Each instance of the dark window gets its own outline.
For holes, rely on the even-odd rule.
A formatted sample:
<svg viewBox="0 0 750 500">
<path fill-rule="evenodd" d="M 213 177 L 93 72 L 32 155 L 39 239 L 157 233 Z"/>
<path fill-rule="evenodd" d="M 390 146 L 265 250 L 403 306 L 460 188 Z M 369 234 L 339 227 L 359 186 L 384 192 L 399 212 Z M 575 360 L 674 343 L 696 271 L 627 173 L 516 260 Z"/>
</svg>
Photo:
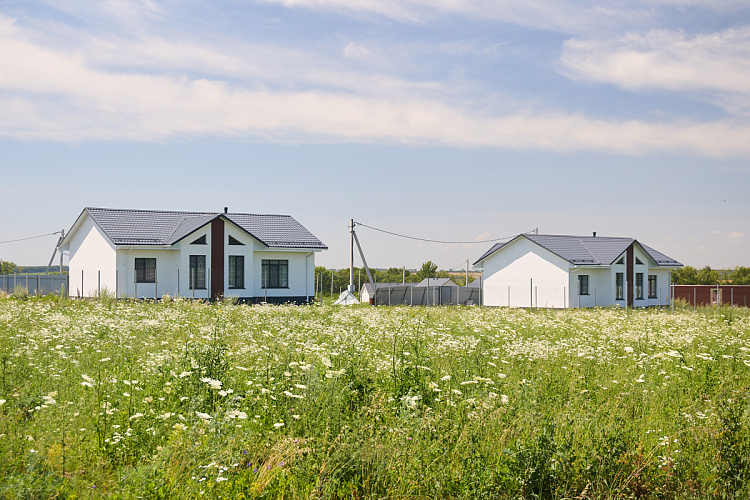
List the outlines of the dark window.
<svg viewBox="0 0 750 500">
<path fill-rule="evenodd" d="M 203 245 L 207 244 L 206 241 L 206 236 L 205 234 L 203 235 L 192 242 L 190 243 L 192 244 L 199 245 L 197 244 Z"/>
<path fill-rule="evenodd" d="M 643 291 L 643 277 L 643 273 L 636 273 L 635 278 L 636 278 L 635 283 L 635 298 L 638 299 L 642 299 L 644 298 Z"/>
<path fill-rule="evenodd" d="M 637 256 L 635 259 L 635 264 L 642 265 L 643 265 L 643 263 Z"/>
<path fill-rule="evenodd" d="M 624 300 L 624 273 L 616 273 L 616 300 Z"/>
<path fill-rule="evenodd" d="M 655 275 L 648 275 L 648 298 L 652 299 L 657 298 L 657 276 Z"/>
<path fill-rule="evenodd" d="M 206 255 L 190 255 L 189 270 L 190 274 L 189 279 L 189 289 L 206 289 Z"/>
<path fill-rule="evenodd" d="M 232 236 L 230 234 L 228 237 L 228 244 L 231 245 L 243 245 L 244 247 L 244 243 L 241 242 Z"/>
<path fill-rule="evenodd" d="M 579 291 L 579 295 L 589 295 L 589 276 L 587 275 L 579 275 L 578 277 Z"/>
<path fill-rule="evenodd" d="M 288 260 L 262 260 L 262 288 L 288 288 Z"/>
<path fill-rule="evenodd" d="M 624 262 L 624 257 L 622 257 L 615 263 L 618 264 L 622 265 L 626 262 Z"/>
<path fill-rule="evenodd" d="M 156 283 L 156 258 L 135 258 L 135 275 L 137 283 Z"/>
<path fill-rule="evenodd" d="M 244 289 L 244 256 L 231 256 L 230 254 L 229 258 L 228 285 L 230 289 Z"/>
</svg>

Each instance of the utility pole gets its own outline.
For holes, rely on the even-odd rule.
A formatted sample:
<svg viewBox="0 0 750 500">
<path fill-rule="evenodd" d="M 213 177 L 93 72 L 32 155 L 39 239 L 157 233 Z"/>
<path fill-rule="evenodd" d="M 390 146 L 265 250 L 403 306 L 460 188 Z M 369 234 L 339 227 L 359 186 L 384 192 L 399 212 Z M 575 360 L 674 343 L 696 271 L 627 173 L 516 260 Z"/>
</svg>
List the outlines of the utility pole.
<svg viewBox="0 0 750 500">
<path fill-rule="evenodd" d="M 374 293 L 376 293 L 376 286 L 369 268 L 366 261 L 361 245 L 356 234 L 353 230 L 352 233 L 365 269 L 368 279 L 372 287 Z"/>
<path fill-rule="evenodd" d="M 62 277 L 63 273 L 63 256 L 62 252 L 58 249 L 58 250 L 60 254 L 59 273 Z M 61 229 L 61 233 L 60 242 L 61 244 L 65 237 L 65 233 L 64 229 Z"/>
<path fill-rule="evenodd" d="M 355 224 L 352 218 L 350 221 L 350 281 L 348 289 L 349 293 L 354 293 L 354 284 L 353 279 L 354 275 L 353 271 L 354 267 L 354 228 Z"/>
</svg>

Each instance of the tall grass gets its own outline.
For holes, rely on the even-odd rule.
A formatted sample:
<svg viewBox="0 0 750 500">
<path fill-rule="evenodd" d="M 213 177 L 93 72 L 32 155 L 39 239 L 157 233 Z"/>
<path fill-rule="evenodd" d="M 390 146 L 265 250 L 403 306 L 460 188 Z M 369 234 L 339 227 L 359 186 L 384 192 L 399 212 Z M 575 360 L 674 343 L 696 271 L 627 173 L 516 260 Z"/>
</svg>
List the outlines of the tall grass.
<svg viewBox="0 0 750 500">
<path fill-rule="evenodd" d="M 0 300 L 0 498 L 261 498 L 748 498 L 750 466 L 748 391 L 750 384 L 750 314 L 745 310 L 630 311 L 610 309 L 530 312 L 510 309 L 300 306 L 251 306 L 223 303 L 100 301 L 61 301 L 35 298 Z"/>
</svg>

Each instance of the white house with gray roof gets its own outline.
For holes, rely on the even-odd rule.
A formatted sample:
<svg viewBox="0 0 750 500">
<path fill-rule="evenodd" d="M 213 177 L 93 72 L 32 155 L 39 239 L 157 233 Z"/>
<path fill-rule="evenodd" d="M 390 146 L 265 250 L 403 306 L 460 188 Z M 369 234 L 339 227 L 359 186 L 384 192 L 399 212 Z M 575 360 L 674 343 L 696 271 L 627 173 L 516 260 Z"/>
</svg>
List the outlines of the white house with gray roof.
<svg viewBox="0 0 750 500">
<path fill-rule="evenodd" d="M 308 302 L 314 295 L 315 254 L 328 248 L 291 216 L 231 213 L 226 210 L 220 213 L 85 208 L 61 242 L 61 249 L 69 254 L 69 295 L 91 297 L 106 289 L 120 297 L 157 298 L 167 295 L 208 299 L 230 296 L 253 302 Z"/>
<path fill-rule="evenodd" d="M 507 242 L 495 244 L 473 264 L 483 270 L 483 304 L 490 306 L 561 308 L 608 306 L 614 305 L 637 307 L 665 305 L 669 303 L 671 271 L 682 266 L 679 262 L 631 238 L 522 234 Z"/>
</svg>

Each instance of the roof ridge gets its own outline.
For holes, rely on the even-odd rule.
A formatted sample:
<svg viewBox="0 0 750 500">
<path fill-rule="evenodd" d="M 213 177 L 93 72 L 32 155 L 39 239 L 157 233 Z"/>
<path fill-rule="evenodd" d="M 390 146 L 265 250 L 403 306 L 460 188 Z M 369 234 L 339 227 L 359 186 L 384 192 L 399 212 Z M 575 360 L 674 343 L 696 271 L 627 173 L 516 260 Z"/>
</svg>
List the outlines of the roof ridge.
<svg viewBox="0 0 750 500">
<path fill-rule="evenodd" d="M 608 236 L 595 236 L 591 235 L 587 236 L 577 235 L 568 235 L 546 234 L 538 234 L 522 233 L 523 236 L 535 236 L 558 237 L 572 238 L 587 239 L 626 239 L 633 240 L 635 239 L 630 237 Z"/>
<path fill-rule="evenodd" d="M 292 216 L 288 214 L 266 213 L 259 214 L 257 213 L 231 212 L 227 213 L 223 212 L 183 211 L 185 210 L 168 210 L 146 209 L 115 208 L 97 207 L 85 207 L 85 210 L 98 210 L 105 211 L 128 212 L 168 213 L 173 214 L 184 214 L 190 216 L 223 215 L 242 215 L 268 217 L 287 217 L 291 218 Z"/>
</svg>

